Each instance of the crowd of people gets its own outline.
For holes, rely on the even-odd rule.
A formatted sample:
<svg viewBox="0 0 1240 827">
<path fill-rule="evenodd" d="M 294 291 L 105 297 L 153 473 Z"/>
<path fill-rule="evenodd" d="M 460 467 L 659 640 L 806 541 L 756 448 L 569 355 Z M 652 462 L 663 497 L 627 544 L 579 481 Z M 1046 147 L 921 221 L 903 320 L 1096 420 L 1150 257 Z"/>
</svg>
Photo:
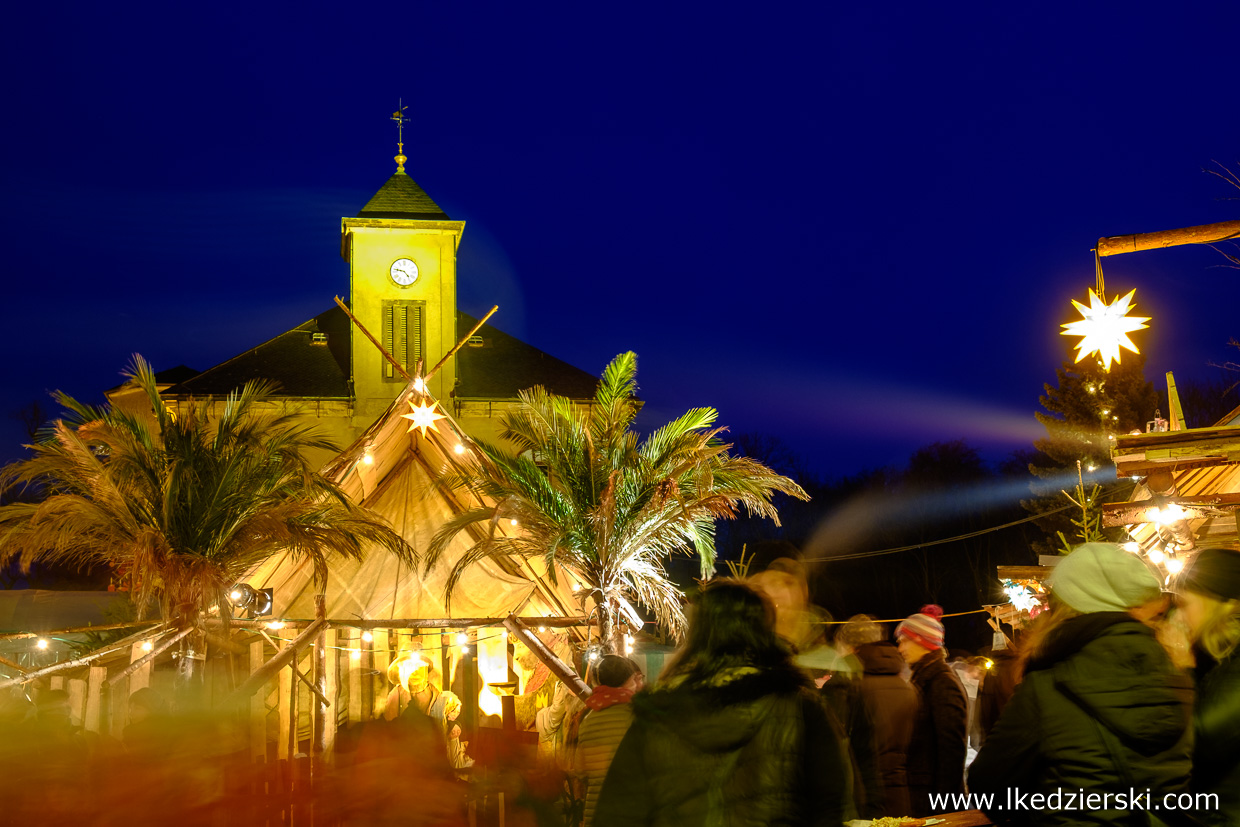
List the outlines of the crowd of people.
<svg viewBox="0 0 1240 827">
<path fill-rule="evenodd" d="M 891 628 L 864 615 L 843 623 L 828 642 L 830 624 L 803 605 L 808 595 L 789 580 L 790 562 L 747 581 L 718 580 L 707 583 L 696 604 L 687 641 L 650 689 L 621 699 L 628 711 L 610 714 L 606 748 L 589 744 L 587 827 L 631 825 L 836 825 L 854 818 L 928 816 L 974 805 L 997 823 L 1153 825 L 1240 824 L 1240 572 L 1240 551 L 1203 549 L 1170 591 L 1142 559 L 1110 543 L 1092 543 L 1076 549 L 1053 570 L 1048 608 L 1015 648 L 993 652 L 980 670 L 977 659 L 948 660 L 940 608 L 930 605 Z M 633 675 L 634 663 L 617 674 Z"/>
</svg>

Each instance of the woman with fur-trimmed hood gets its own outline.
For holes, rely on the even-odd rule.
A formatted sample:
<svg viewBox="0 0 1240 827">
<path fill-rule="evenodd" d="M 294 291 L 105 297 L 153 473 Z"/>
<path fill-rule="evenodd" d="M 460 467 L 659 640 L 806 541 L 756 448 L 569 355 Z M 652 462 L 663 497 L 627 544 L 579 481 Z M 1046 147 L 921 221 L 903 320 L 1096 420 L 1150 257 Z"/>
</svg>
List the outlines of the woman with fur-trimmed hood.
<svg viewBox="0 0 1240 827">
<path fill-rule="evenodd" d="M 715 580 L 706 585 L 696 607 L 685 646 L 669 664 L 658 684 L 632 698 L 634 721 L 616 753 L 598 800 L 594 827 L 644 826 L 675 827 L 722 824 L 787 826 L 838 825 L 853 817 L 851 765 L 838 726 L 774 633 L 772 608 L 753 589 L 735 580 Z"/>
</svg>

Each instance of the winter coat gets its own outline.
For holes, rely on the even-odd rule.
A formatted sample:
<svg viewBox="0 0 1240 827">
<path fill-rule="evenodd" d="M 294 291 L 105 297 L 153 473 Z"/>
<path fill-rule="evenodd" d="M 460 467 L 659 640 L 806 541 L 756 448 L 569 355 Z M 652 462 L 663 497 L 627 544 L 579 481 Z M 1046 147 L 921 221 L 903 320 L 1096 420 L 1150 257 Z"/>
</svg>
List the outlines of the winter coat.
<svg viewBox="0 0 1240 827">
<path fill-rule="evenodd" d="M 1240 824 L 1240 702 L 1240 656 L 1234 654 L 1217 663 L 1206 654 L 1198 652 L 1197 692 L 1194 710 L 1194 742 L 1192 787 L 1194 792 L 1218 794 L 1219 806 L 1217 812 L 1201 812 L 1201 821 L 1213 824 Z"/>
<path fill-rule="evenodd" d="M 743 667 L 723 670 L 704 682 L 671 681 L 638 694 L 633 701 L 634 721 L 617 752 L 603 786 L 595 814 L 594 827 L 793 827 L 829 825 L 836 827 L 853 816 L 851 768 L 838 727 L 801 672 L 790 665 L 769 668 Z"/>
<path fill-rule="evenodd" d="M 584 810 L 584 827 L 591 827 L 600 790 L 615 753 L 628 729 L 633 719 L 631 703 L 632 693 L 627 690 L 605 686 L 598 686 L 586 702 L 590 710 L 581 722 L 578 732 L 575 770 L 586 778 L 587 788 Z"/>
<path fill-rule="evenodd" d="M 936 812 L 951 811 L 953 807 L 932 807 L 928 795 L 962 793 L 967 745 L 967 695 L 956 674 L 946 662 L 943 650 L 939 649 L 926 654 L 912 666 L 912 682 L 919 692 L 921 704 L 915 719 L 908 751 L 907 773 L 912 815 L 923 816 Z"/>
<path fill-rule="evenodd" d="M 1122 613 L 1091 613 L 1067 620 L 1047 642 L 1043 652 L 1026 665 L 1026 673 L 969 770 L 970 792 L 995 795 L 994 805 L 986 809 L 993 818 L 1042 825 L 1141 825 L 1173 823 L 1180 818 L 1175 813 L 1147 811 L 1145 806 L 1092 809 L 1072 799 L 1072 795 L 1109 793 L 1127 796 L 1150 789 L 1158 805 L 1161 796 L 1188 790 L 1191 747 L 1191 681 L 1175 668 L 1150 628 Z M 1015 801 L 1007 799 L 1017 791 L 1027 795 L 1061 793 L 1060 809 L 1013 812 Z"/>
<path fill-rule="evenodd" d="M 870 728 L 870 744 L 857 745 L 858 733 L 853 734 L 854 749 L 859 765 L 864 763 L 861 752 L 869 750 L 876 768 L 877 786 L 867 786 L 862 818 L 908 816 L 910 807 L 907 773 L 907 754 L 914 726 L 921 705 L 917 690 L 901 676 L 905 663 L 892 643 L 883 642 L 861 645 L 855 652 L 864 669 L 859 685 L 860 701 Z"/>
</svg>

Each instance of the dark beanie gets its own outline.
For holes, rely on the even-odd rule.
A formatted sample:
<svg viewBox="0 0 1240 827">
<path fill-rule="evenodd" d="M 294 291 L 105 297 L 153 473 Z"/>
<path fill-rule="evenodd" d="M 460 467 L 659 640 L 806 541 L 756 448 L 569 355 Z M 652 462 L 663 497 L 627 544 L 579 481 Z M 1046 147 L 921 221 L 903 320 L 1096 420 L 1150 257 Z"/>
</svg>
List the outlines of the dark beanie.
<svg viewBox="0 0 1240 827">
<path fill-rule="evenodd" d="M 632 675 L 640 671 L 639 666 L 629 658 L 615 655 L 605 655 L 600 660 L 596 668 L 596 678 L 600 685 L 616 688 L 623 686 Z"/>
<path fill-rule="evenodd" d="M 1192 563 L 1179 580 L 1179 587 L 1223 601 L 1240 599 L 1240 552 L 1231 549 L 1215 548 L 1208 548 L 1200 551 Z"/>
</svg>

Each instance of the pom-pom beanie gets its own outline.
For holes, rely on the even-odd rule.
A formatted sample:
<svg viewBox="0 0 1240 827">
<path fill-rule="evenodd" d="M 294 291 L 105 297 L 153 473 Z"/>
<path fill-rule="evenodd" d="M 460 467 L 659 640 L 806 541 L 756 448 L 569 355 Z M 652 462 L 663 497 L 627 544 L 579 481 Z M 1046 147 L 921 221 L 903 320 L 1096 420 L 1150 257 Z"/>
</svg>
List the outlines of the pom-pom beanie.
<svg viewBox="0 0 1240 827">
<path fill-rule="evenodd" d="M 942 648 L 944 641 L 944 627 L 939 619 L 943 614 L 942 608 L 934 604 L 930 604 L 922 607 L 921 611 L 908 617 L 897 626 L 895 634 L 897 639 L 907 638 L 927 649 L 932 651 Z"/>
</svg>

